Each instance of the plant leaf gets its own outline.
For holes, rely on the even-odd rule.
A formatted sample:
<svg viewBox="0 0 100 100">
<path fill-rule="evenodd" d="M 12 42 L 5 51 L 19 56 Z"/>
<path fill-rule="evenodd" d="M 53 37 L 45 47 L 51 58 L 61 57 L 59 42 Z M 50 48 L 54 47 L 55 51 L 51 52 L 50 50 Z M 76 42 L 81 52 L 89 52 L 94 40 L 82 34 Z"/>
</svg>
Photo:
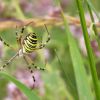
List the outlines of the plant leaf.
<svg viewBox="0 0 100 100">
<path fill-rule="evenodd" d="M 32 99 L 36 100 L 40 100 L 38 96 L 30 89 L 20 82 L 13 77 L 7 74 L 8 73 L 0 72 L 0 76 L 1 76 L 9 80 L 10 81 L 12 81 L 23 93 L 27 96 L 28 100 L 34 100 Z"/>
<path fill-rule="evenodd" d="M 93 100 L 93 97 L 91 89 L 89 85 L 89 84 L 86 73 L 82 58 L 78 49 L 78 46 L 77 46 L 75 41 L 72 36 L 72 33 L 71 33 L 66 19 L 62 10 L 61 11 L 62 17 L 65 27 L 66 35 L 68 38 L 69 47 L 72 61 L 75 75 L 77 88 L 79 97 L 80 100 Z"/>
</svg>

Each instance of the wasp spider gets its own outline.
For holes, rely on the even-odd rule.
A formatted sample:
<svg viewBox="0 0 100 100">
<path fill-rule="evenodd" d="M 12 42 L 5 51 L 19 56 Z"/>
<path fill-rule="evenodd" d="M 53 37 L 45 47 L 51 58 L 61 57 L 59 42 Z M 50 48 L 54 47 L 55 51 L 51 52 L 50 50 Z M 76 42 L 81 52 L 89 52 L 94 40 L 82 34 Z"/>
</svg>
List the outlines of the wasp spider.
<svg viewBox="0 0 100 100">
<path fill-rule="evenodd" d="M 7 68 L 7 64 L 8 66 L 17 56 L 22 55 L 22 56 L 27 64 L 28 66 L 28 68 L 30 72 L 32 75 L 33 81 L 35 82 L 34 74 L 32 69 L 28 60 L 29 58 L 30 57 L 26 55 L 29 54 L 35 51 L 36 50 L 44 48 L 46 45 L 50 40 L 50 35 L 46 26 L 47 25 L 44 25 L 46 30 L 48 34 L 48 36 L 47 40 L 43 43 L 38 41 L 37 34 L 35 33 L 28 33 L 24 39 L 23 35 L 24 31 L 28 25 L 32 23 L 31 21 L 30 23 L 29 23 L 21 28 L 20 32 L 17 32 L 16 30 L 16 39 L 19 46 L 19 49 L 17 53 L 12 57 L 10 57 L 12 58 L 8 60 L 0 69 L 1 72 L 6 66 Z M 0 39 L 3 43 L 5 45 L 11 48 L 13 48 L 11 46 L 2 39 L 2 37 L 0 37 Z M 42 70 L 45 70 L 42 68 L 40 68 L 34 65 L 36 64 L 32 63 L 30 64 L 35 66 L 34 67 L 34 68 Z M 32 61 L 31 58 L 30 60 Z"/>
</svg>

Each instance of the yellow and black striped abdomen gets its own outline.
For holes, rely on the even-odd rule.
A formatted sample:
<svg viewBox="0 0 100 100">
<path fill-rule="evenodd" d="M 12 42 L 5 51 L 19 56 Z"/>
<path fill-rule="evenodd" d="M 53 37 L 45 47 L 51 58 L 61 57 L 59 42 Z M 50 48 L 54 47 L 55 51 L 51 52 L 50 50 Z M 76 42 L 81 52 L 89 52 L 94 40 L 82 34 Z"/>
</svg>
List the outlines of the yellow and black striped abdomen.
<svg viewBox="0 0 100 100">
<path fill-rule="evenodd" d="M 36 49 L 37 43 L 37 37 L 35 33 L 30 33 L 30 35 L 29 33 L 23 41 L 23 46 L 22 44 L 23 49 L 23 53 L 31 53 Z"/>
</svg>

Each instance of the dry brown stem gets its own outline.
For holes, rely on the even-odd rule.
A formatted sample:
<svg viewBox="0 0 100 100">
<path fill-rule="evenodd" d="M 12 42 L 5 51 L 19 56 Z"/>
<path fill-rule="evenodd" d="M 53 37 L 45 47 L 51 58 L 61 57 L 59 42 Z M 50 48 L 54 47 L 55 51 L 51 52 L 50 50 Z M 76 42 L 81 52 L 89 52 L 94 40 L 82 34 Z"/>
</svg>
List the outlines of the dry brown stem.
<svg viewBox="0 0 100 100">
<path fill-rule="evenodd" d="M 16 26 L 19 27 L 21 27 L 25 25 L 30 22 L 34 22 L 30 25 L 32 25 L 32 27 L 37 27 L 45 25 L 43 24 L 50 25 L 55 25 L 59 26 L 63 24 L 63 23 L 60 17 L 59 18 L 57 17 L 47 17 L 49 18 L 46 17 L 45 18 L 41 18 L 41 19 L 38 18 L 34 18 L 22 20 L 10 20 L 12 19 L 8 20 L 1 20 L 0 23 L 0 28 L 1 30 L 9 28 L 16 28 Z M 72 17 L 67 15 L 66 17 L 68 21 L 69 24 L 71 25 L 80 26 L 80 22 L 79 18 Z M 90 21 L 86 21 L 87 23 L 87 27 L 90 27 L 91 23 Z M 96 23 L 96 27 L 100 27 L 100 23 Z"/>
</svg>

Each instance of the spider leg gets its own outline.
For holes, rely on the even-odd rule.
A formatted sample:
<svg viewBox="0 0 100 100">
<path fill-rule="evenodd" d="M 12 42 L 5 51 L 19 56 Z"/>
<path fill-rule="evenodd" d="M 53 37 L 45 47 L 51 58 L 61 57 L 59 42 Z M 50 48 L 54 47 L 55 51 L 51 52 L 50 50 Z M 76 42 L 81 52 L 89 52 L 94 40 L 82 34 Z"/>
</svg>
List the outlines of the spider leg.
<svg viewBox="0 0 100 100">
<path fill-rule="evenodd" d="M 20 31 L 18 31 L 20 32 L 16 31 L 16 39 L 19 46 L 20 49 L 21 47 L 22 42 L 21 44 L 22 41 L 22 38 L 24 31 L 29 24 L 33 23 L 33 21 L 30 22 L 22 27 Z M 17 29 L 17 26 L 16 27 Z"/>
<path fill-rule="evenodd" d="M 34 66 L 34 69 L 40 70 L 44 70 L 42 71 L 46 70 L 43 68 L 37 67 L 33 62 L 30 57 L 29 57 L 25 55 L 23 57 L 25 61 L 28 66 L 28 70 L 29 70 L 32 76 L 33 80 L 33 82 L 37 81 L 36 80 L 34 76 L 34 74 L 33 70 L 31 66 Z M 34 88 L 34 83 L 33 85 Z M 30 62 L 29 63 L 29 61 L 30 61 Z"/>
<path fill-rule="evenodd" d="M 11 45 L 4 41 L 2 37 L 0 35 L 0 41 L 6 46 L 10 48 L 15 51 L 17 50 L 11 46 Z"/>
<path fill-rule="evenodd" d="M 30 61 L 31 66 L 35 66 L 33 68 L 37 70 L 42 70 L 43 71 L 47 69 L 43 68 L 42 68 L 35 65 L 32 59 L 28 56 L 27 57 L 28 61 Z"/>
<path fill-rule="evenodd" d="M 46 43 L 48 43 L 49 42 L 51 37 L 50 38 L 50 34 L 47 28 L 46 24 L 44 24 L 46 30 L 48 34 L 48 39 L 47 37 Z"/>
<path fill-rule="evenodd" d="M 0 66 L 0 71 L 2 71 L 6 66 L 7 68 L 7 64 L 8 65 L 18 56 L 19 52 L 17 52 L 14 56 L 9 59 L 1 68 Z"/>
<path fill-rule="evenodd" d="M 19 48 L 21 48 L 21 42 L 22 38 L 25 28 L 25 26 L 21 28 L 20 32 L 16 31 L 16 38 Z M 17 27 L 16 26 L 16 28 L 17 28 Z"/>
<path fill-rule="evenodd" d="M 38 44 L 40 45 L 35 49 L 41 49 L 45 47 L 46 45 L 50 40 L 51 39 L 50 34 L 48 30 L 46 25 L 44 24 L 46 30 L 48 34 L 47 40 L 43 43 L 42 42 Z"/>
<path fill-rule="evenodd" d="M 28 70 L 29 70 L 32 76 L 33 82 L 33 83 L 37 80 L 35 80 L 34 73 L 32 69 L 28 60 L 26 56 L 24 55 L 23 57 L 25 61 L 28 66 Z M 33 85 L 32 88 L 34 87 L 34 83 Z"/>
</svg>

